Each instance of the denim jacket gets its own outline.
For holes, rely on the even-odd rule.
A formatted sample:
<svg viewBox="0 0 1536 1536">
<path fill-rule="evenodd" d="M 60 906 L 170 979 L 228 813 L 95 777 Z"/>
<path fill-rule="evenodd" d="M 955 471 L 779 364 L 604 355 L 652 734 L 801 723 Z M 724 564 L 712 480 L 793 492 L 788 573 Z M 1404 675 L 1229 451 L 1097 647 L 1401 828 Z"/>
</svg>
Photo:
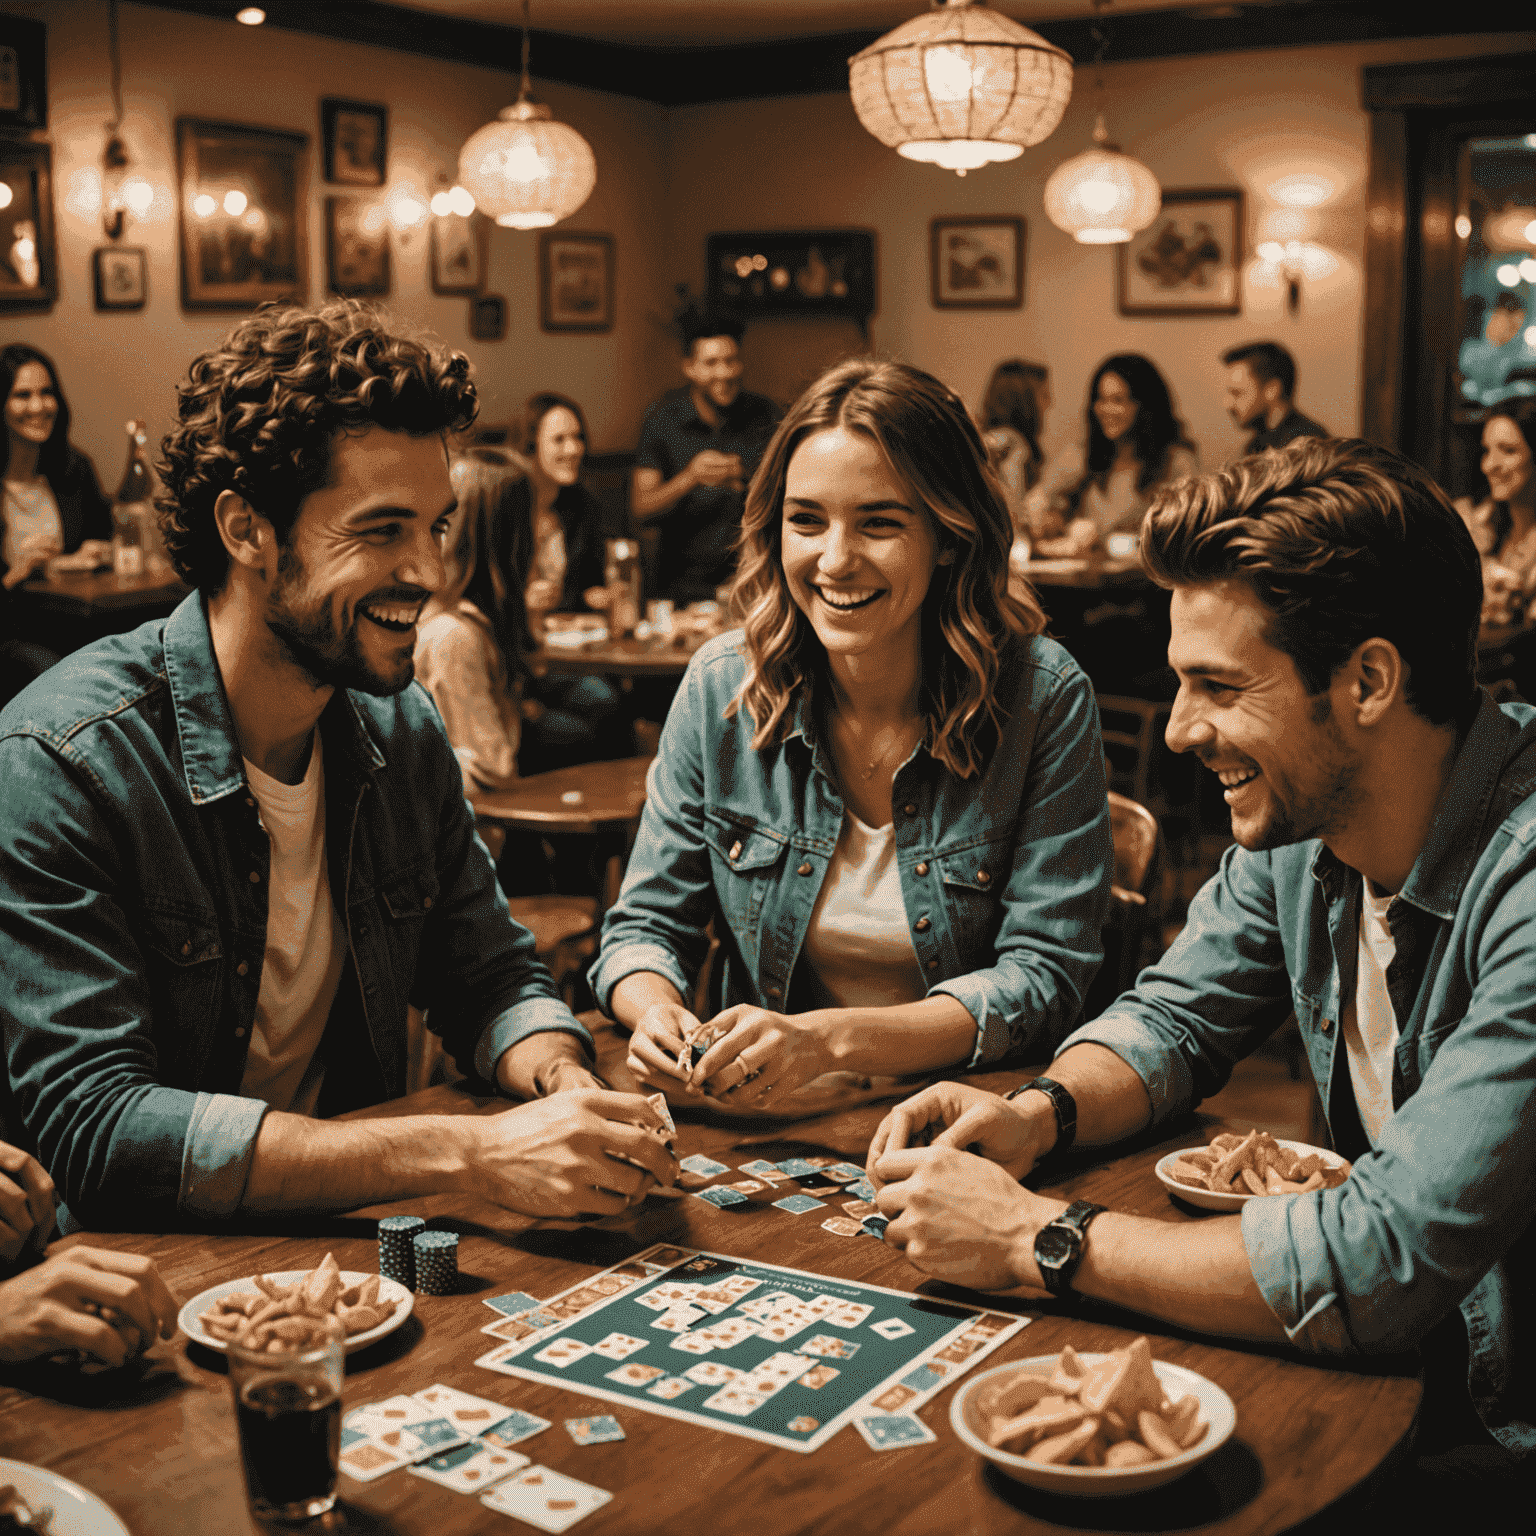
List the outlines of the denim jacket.
<svg viewBox="0 0 1536 1536">
<path fill-rule="evenodd" d="M 952 995 L 978 1023 L 972 1066 L 1020 1049 L 1041 1057 L 1073 1026 L 1099 961 L 1113 865 L 1098 714 L 1091 686 L 1071 658 L 1052 641 L 1036 636 L 1004 647 L 996 692 L 1002 727 L 980 773 L 963 780 L 918 746 L 896 772 L 893 788 L 896 853 L 903 899 L 918 962 L 933 992 Z M 803 699 L 787 739 L 755 752 L 752 719 L 744 708 L 727 720 L 725 710 L 746 672 L 738 635 L 724 635 L 700 648 L 676 696 L 648 782 L 648 800 L 619 901 L 607 914 L 592 986 L 603 1008 L 622 977 L 641 970 L 663 974 L 686 996 L 707 949 L 709 921 L 722 945 L 712 1002 L 721 1007 L 742 1002 L 785 1012 L 805 933 L 843 824 L 844 807 Z"/>
<path fill-rule="evenodd" d="M 1437 818 L 1388 917 L 1398 948 L 1386 978 L 1400 1030 L 1391 1085 L 1394 1110 L 1373 1150 L 1362 1142 L 1338 1021 L 1354 992 L 1362 880 L 1316 840 L 1257 854 L 1233 848 L 1190 908 L 1188 926 L 1169 952 L 1103 1015 L 1063 1043 L 1098 1042 L 1122 1057 L 1145 1082 L 1158 1121 L 1188 1109 L 1223 1086 L 1233 1065 L 1294 1011 L 1337 1140 L 1361 1145 L 1352 1176 L 1340 1189 L 1247 1201 L 1241 1217 L 1244 1242 L 1259 1289 L 1295 1344 L 1320 1354 L 1384 1353 L 1414 1347 L 1457 1305 L 1468 1335 L 1470 1395 L 1491 1435 L 1519 1457 L 1536 1451 L 1536 932 L 1536 709 L 1495 705 L 1484 695 L 1459 747 Z"/>
<path fill-rule="evenodd" d="M 265 1102 L 239 1095 L 264 963 L 270 849 L 248 786 L 201 599 L 194 593 L 168 618 L 77 651 L 13 701 L 0 717 L 0 1017 L 15 1111 L 75 1222 L 106 1230 L 153 1229 L 233 1214 L 240 1205 Z M 500 1053 L 530 1033 L 554 1028 L 591 1040 L 557 996 L 527 932 L 511 921 L 462 793 L 462 774 L 428 695 L 416 685 L 391 699 L 338 690 L 321 716 L 330 896 L 345 920 L 351 955 L 321 1043 L 327 1066 L 321 1109 L 333 1111 L 400 1095 L 405 1085 L 407 1004 L 429 1007 L 460 1067 L 492 1081 Z"/>
</svg>

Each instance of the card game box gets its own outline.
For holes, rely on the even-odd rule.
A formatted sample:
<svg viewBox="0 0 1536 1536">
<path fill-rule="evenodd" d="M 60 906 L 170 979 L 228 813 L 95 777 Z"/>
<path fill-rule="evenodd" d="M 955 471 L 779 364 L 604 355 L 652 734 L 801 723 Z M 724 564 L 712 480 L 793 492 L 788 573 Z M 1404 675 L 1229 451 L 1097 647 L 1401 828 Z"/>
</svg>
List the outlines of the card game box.
<svg viewBox="0 0 1536 1536">
<path fill-rule="evenodd" d="M 539 1304 L 538 1309 L 486 1327 L 500 1343 L 475 1362 L 484 1369 L 541 1382 L 802 1452 L 814 1451 L 859 1416 L 912 1412 L 1025 1326 L 1029 1319 L 871 1285 L 673 1245 L 658 1245 Z"/>
</svg>

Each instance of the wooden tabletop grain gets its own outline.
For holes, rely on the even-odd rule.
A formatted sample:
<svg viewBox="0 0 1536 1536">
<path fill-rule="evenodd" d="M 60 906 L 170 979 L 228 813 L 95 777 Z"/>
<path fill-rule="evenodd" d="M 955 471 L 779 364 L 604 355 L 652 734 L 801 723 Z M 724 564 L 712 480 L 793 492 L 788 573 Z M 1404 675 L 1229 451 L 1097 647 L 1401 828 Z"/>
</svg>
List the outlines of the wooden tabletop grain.
<svg viewBox="0 0 1536 1536">
<path fill-rule="evenodd" d="M 375 1218 L 408 1210 L 460 1232 L 461 1294 L 417 1298 L 414 1316 L 392 1336 L 348 1359 L 345 1407 L 443 1382 L 555 1420 L 557 1427 L 520 1446 L 537 1461 L 612 1492 L 613 1501 L 580 1523 L 581 1535 L 699 1531 L 721 1536 L 976 1533 L 1200 1529 L 1204 1536 L 1256 1536 L 1283 1531 L 1336 1500 L 1378 1468 L 1406 1436 L 1421 1396 L 1418 1377 L 1404 1364 L 1309 1359 L 1287 1349 L 1210 1343 L 1107 1310 L 989 1301 L 1035 1319 L 986 1365 L 1074 1348 L 1103 1351 L 1148 1332 L 1155 1357 L 1188 1366 L 1222 1385 L 1237 1405 L 1237 1433 L 1215 1456 L 1173 1486 L 1129 1499 L 1069 1501 L 1000 1481 L 948 1428 L 949 1390 L 920 1411 L 937 1442 L 874 1454 L 850 1428 L 811 1456 L 474 1368 L 489 1313 L 478 1298 L 520 1289 L 544 1297 L 661 1240 L 906 1290 L 944 1293 L 879 1241 L 838 1237 L 753 1197 L 751 1205 L 721 1212 L 700 1199 L 651 1197 L 631 1215 L 587 1228 L 510 1216 L 469 1190 L 333 1219 L 273 1221 L 238 1233 L 90 1236 L 90 1243 L 150 1255 L 181 1300 L 219 1281 L 315 1264 L 329 1248 L 344 1268 L 376 1268 Z M 239 1536 L 259 1529 L 247 1511 L 224 1361 L 180 1336 L 154 1349 L 146 1373 L 128 1384 L 47 1370 L 0 1374 L 0 1454 L 46 1466 L 100 1495 L 138 1536 Z M 728 1123 L 701 1113 L 680 1112 L 678 1150 L 732 1162 L 825 1153 L 860 1161 L 885 1106 L 867 1102 L 799 1124 Z M 400 1472 L 366 1485 L 341 1479 L 342 1505 L 319 1528 L 428 1536 L 525 1528 L 463 1496 Z M 1207 1120 L 1112 1158 L 1081 1156 L 1044 1190 L 1176 1223 L 1201 1217 L 1176 1208 L 1150 1171 L 1161 1151 L 1206 1139 L 1217 1122 Z M 440 1086 L 369 1113 L 490 1113 L 505 1105 Z M 565 1417 L 617 1411 L 625 1441 L 577 1447 L 558 1427 Z M 622 1080 L 623 1044 L 604 1032 L 601 1061 L 610 1078 Z M 997 1089 L 1020 1080 L 1015 1072 L 972 1079 Z"/>
<path fill-rule="evenodd" d="M 147 572 L 133 576 L 122 576 L 110 571 L 68 572 L 31 578 L 14 589 L 13 597 L 37 610 L 82 618 L 105 613 L 139 615 L 146 619 L 168 613 L 190 590 L 172 571 Z"/>
<path fill-rule="evenodd" d="M 604 675 L 622 677 L 681 677 L 698 644 L 679 645 L 657 640 L 644 641 L 623 637 L 577 647 L 539 645 L 529 657 L 529 662 L 536 675 Z"/>
</svg>

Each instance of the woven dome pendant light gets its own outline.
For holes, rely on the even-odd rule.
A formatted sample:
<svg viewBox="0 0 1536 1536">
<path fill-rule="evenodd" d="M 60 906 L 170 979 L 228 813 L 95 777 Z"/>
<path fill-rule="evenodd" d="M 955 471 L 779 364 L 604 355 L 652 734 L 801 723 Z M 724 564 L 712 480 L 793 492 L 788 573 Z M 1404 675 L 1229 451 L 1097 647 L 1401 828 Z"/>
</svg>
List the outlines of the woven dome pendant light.
<svg viewBox="0 0 1536 1536">
<path fill-rule="evenodd" d="M 1082 244 L 1124 243 L 1153 222 L 1161 208 L 1161 189 L 1154 174 L 1142 163 L 1109 142 L 1102 109 L 1098 114 L 1091 149 L 1062 163 L 1051 175 L 1044 190 L 1044 209 L 1052 223 Z M 1093 33 L 1097 48 L 1095 62 L 1099 100 L 1103 93 L 1101 67 L 1106 41 L 1106 32 L 1096 16 Z M 1093 0 L 1096 14 L 1106 8 L 1110 0 Z"/>
<path fill-rule="evenodd" d="M 480 128 L 466 142 L 459 153 L 459 181 L 472 195 L 478 208 L 505 228 L 528 229 L 550 227 L 577 211 L 588 199 L 596 184 L 596 163 L 590 146 L 574 128 L 552 120 L 550 109 L 529 97 L 529 0 L 524 0 L 521 84 L 517 102 L 499 112 L 497 121 Z"/>
<path fill-rule="evenodd" d="M 937 164 L 960 175 L 986 164 L 1011 160 L 1049 136 L 1059 124 L 1072 90 L 1072 58 L 1034 32 L 988 8 L 981 0 L 931 0 L 933 9 L 885 35 L 849 60 L 851 98 L 860 123 L 876 138 L 908 159 Z"/>
</svg>

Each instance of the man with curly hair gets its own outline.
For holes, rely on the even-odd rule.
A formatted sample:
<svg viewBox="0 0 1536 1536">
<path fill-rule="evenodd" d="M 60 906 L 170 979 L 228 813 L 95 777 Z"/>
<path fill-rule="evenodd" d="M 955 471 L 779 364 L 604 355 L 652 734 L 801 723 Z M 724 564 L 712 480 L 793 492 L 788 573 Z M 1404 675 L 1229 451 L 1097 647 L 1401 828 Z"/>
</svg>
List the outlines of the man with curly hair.
<svg viewBox="0 0 1536 1536">
<path fill-rule="evenodd" d="M 415 619 L 444 578 L 439 544 L 453 506 L 444 435 L 469 425 L 477 405 L 465 358 L 387 331 L 368 309 L 342 302 L 318 311 L 266 308 L 193 363 L 164 452 L 162 514 L 168 550 L 195 592 L 168 618 L 80 650 L 0 713 L 0 949 L 0 1008 L 14 1117 L 62 1196 L 69 1226 L 161 1228 L 258 1211 L 332 1211 L 470 1185 L 511 1211 L 560 1218 L 613 1213 L 676 1170 L 643 1098 L 610 1092 L 590 1070 L 590 1037 L 557 996 L 526 931 L 511 921 L 461 791 L 461 772 L 428 695 L 412 685 Z M 332 1120 L 404 1091 L 407 1006 L 422 1006 L 463 1069 L 528 1102 L 499 1115 Z"/>
</svg>

